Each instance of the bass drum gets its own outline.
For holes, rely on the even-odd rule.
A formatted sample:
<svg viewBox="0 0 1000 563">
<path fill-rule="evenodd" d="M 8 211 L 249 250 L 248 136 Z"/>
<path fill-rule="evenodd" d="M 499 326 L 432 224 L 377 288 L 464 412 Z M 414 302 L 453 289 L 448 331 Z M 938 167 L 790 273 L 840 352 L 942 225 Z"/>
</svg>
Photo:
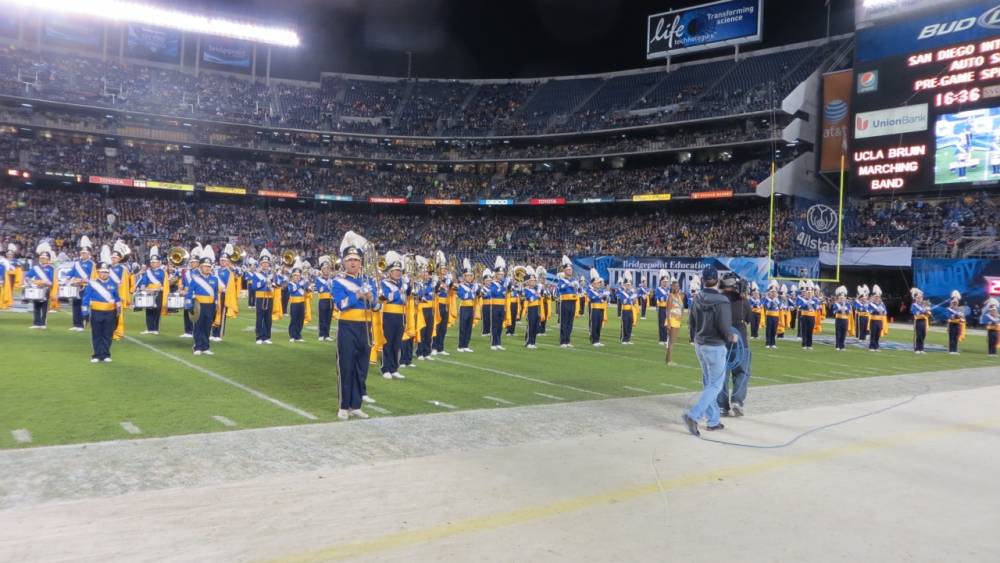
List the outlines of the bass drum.
<svg viewBox="0 0 1000 563">
<path fill-rule="evenodd" d="M 80 299 L 80 290 L 79 286 L 72 285 L 66 284 L 68 285 L 60 285 L 58 289 L 58 297 L 61 299 Z"/>
<path fill-rule="evenodd" d="M 140 292 L 135 294 L 135 309 L 149 309 L 158 307 L 157 295 L 149 292 Z"/>
<path fill-rule="evenodd" d="M 24 300 L 29 301 L 46 301 L 48 298 L 48 288 L 35 286 L 24 287 L 23 296 Z"/>
<path fill-rule="evenodd" d="M 167 306 L 169 310 L 180 310 L 184 309 L 185 304 L 185 300 L 184 296 L 177 293 L 170 293 L 167 298 Z"/>
</svg>

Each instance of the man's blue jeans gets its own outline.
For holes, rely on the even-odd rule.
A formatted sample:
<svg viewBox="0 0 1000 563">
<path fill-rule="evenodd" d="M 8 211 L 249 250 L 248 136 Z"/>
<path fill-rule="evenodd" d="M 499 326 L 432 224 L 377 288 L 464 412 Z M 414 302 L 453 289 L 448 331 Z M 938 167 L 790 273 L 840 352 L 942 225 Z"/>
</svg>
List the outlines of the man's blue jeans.
<svg viewBox="0 0 1000 563">
<path fill-rule="evenodd" d="M 726 376 L 726 345 L 713 346 L 705 345 L 696 345 L 695 349 L 702 371 L 704 389 L 697 403 L 689 409 L 688 416 L 699 422 L 703 417 L 707 417 L 709 426 L 719 425 L 720 421 L 720 410 L 717 401 Z"/>
<path fill-rule="evenodd" d="M 729 377 L 724 377 L 722 390 L 718 397 L 718 403 L 722 411 L 726 411 L 730 410 L 731 404 L 738 404 L 742 406 L 746 399 L 751 370 L 751 355 L 748 349 L 747 354 L 746 361 L 735 367 L 731 371 L 733 389 L 731 399 L 729 393 Z M 727 347 L 727 358 L 729 352 L 735 344 L 729 344 Z"/>
</svg>

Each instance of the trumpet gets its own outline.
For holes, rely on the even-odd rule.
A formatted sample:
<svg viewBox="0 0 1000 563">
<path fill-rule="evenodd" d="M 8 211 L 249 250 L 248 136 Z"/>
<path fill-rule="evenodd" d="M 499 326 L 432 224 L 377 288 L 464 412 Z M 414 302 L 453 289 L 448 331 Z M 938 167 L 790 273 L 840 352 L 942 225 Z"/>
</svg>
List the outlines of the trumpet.
<svg viewBox="0 0 1000 563">
<path fill-rule="evenodd" d="M 182 247 L 177 246 L 170 249 L 167 256 L 168 261 L 172 266 L 179 267 L 183 266 L 189 260 L 189 252 Z"/>
</svg>

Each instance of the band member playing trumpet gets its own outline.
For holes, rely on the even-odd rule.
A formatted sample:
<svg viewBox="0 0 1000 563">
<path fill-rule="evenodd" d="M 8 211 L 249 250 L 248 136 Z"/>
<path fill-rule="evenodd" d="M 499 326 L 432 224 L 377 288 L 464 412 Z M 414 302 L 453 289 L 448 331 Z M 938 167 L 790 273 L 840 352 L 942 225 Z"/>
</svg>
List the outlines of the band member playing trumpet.
<svg viewBox="0 0 1000 563">
<path fill-rule="evenodd" d="M 271 269 L 271 255 L 264 250 L 259 259 L 259 266 L 258 271 L 251 273 L 248 282 L 248 290 L 254 293 L 256 310 L 255 339 L 256 344 L 272 344 L 271 335 L 274 288 L 279 286 Z"/>
<path fill-rule="evenodd" d="M 188 292 L 199 269 L 202 249 L 199 242 L 189 253 L 188 268 L 181 271 L 181 293 Z M 184 326 L 184 333 L 179 336 L 182 338 L 193 338 L 193 331 L 194 321 L 191 316 L 191 310 L 186 308 L 182 315 Z"/>
<path fill-rule="evenodd" d="M 604 282 L 599 273 L 595 268 L 591 268 L 590 273 L 590 285 L 587 290 L 587 296 L 590 303 L 590 316 L 589 320 L 590 330 L 590 338 L 591 344 L 595 347 L 602 347 L 605 345 L 601 341 L 601 335 L 604 324 L 607 322 L 607 310 L 610 294 L 604 287 Z"/>
<path fill-rule="evenodd" d="M 320 275 L 313 279 L 313 291 L 318 295 L 318 339 L 321 341 L 331 341 L 330 332 L 333 312 L 332 293 L 332 288 L 334 280 L 331 276 L 331 266 L 328 258 L 325 257 L 320 259 Z"/>
<path fill-rule="evenodd" d="M 215 355 L 210 349 L 210 341 L 211 330 L 216 317 L 218 303 L 221 291 L 221 282 L 213 273 L 213 262 L 211 258 L 205 257 L 200 260 L 199 270 L 190 273 L 185 303 L 185 308 L 189 313 L 193 322 L 192 331 L 194 355 Z"/>
<path fill-rule="evenodd" d="M 488 287 L 493 275 L 489 268 L 484 268 L 482 275 L 480 289 L 481 304 L 480 307 L 480 315 L 482 322 L 482 327 L 481 336 L 491 336 L 491 307 Z"/>
<path fill-rule="evenodd" d="M 307 283 L 304 281 L 302 271 L 298 267 L 291 270 L 291 276 L 286 287 L 286 292 L 289 297 L 288 301 L 289 311 L 289 324 L 288 329 L 289 341 L 293 343 L 299 342 L 303 342 L 302 333 L 304 327 L 305 317 Z"/>
<path fill-rule="evenodd" d="M 565 254 L 562 258 L 562 271 L 557 278 L 557 288 L 560 304 L 560 347 L 564 348 L 573 347 L 571 342 L 573 327 L 573 322 L 577 312 L 577 291 L 579 287 L 579 283 L 573 276 L 572 262 Z"/>
<path fill-rule="evenodd" d="M 853 328 L 851 324 L 851 307 L 847 300 L 848 289 L 844 286 L 839 286 L 835 291 L 836 299 L 832 305 L 832 312 L 834 316 L 835 330 L 835 349 L 842 352 L 845 348 L 846 338 L 849 334 L 853 334 Z"/>
<path fill-rule="evenodd" d="M 471 336 L 476 315 L 476 303 L 480 288 L 475 282 L 475 275 L 468 258 L 463 262 L 462 281 L 457 287 L 459 310 L 459 339 L 457 351 L 462 352 L 474 352 L 470 347 Z"/>
<path fill-rule="evenodd" d="M 502 332 L 504 327 L 505 315 L 505 306 L 508 287 L 508 280 L 505 279 L 506 272 L 505 268 L 506 264 L 501 257 L 497 257 L 497 261 L 494 270 L 494 279 L 489 285 L 489 295 L 491 323 L 491 350 L 506 350 L 501 344 Z"/>
<path fill-rule="evenodd" d="M 55 272 L 51 264 L 51 250 L 48 243 L 41 243 L 36 251 L 38 264 L 34 265 L 25 275 L 27 285 L 45 289 L 44 299 L 32 301 L 33 313 L 33 320 L 32 329 L 47 329 L 47 315 L 50 303 L 55 296 Z"/>
<path fill-rule="evenodd" d="M 96 270 L 97 278 L 86 282 L 80 301 L 80 307 L 81 315 L 89 318 L 92 332 L 92 353 L 91 363 L 104 362 L 112 362 L 110 350 L 113 340 L 113 334 L 117 321 L 117 315 L 121 313 L 121 300 L 117 285 L 110 278 L 110 264 L 102 263 Z"/>
<path fill-rule="evenodd" d="M 339 312 L 337 344 L 338 355 L 337 359 L 340 393 L 338 417 L 343 420 L 352 417 L 365 419 L 370 415 L 361 411 L 371 348 L 369 325 L 371 311 L 380 308 L 368 279 L 362 272 L 362 263 L 364 252 L 360 246 L 353 243 L 350 231 L 341 246 L 342 260 L 344 272 L 335 279 L 333 298 Z"/>
<path fill-rule="evenodd" d="M 626 273 L 618 293 L 618 299 L 622 306 L 621 327 L 621 333 L 620 340 L 623 345 L 632 345 L 631 338 L 633 326 L 637 321 L 638 314 L 637 295 L 632 286 L 631 273 Z"/>
<path fill-rule="evenodd" d="M 946 315 L 948 320 L 948 326 L 949 354 L 954 355 L 959 355 L 959 343 L 964 340 L 966 321 L 964 310 L 960 305 L 961 294 L 958 290 L 954 290 L 951 294 L 951 299 L 949 307 L 946 311 Z"/>
<path fill-rule="evenodd" d="M 417 259 L 421 272 L 421 280 L 417 291 L 418 307 L 417 314 L 423 317 L 423 322 L 418 324 L 422 326 L 420 330 L 420 341 L 417 348 L 417 360 L 434 360 L 432 353 L 432 345 L 435 326 L 434 320 L 435 294 L 431 273 L 427 270 L 425 258 L 418 255 Z"/>
<path fill-rule="evenodd" d="M 537 277 L 533 270 L 529 268 L 523 291 L 523 295 L 526 311 L 526 348 L 531 349 L 536 349 L 536 338 L 539 331 L 541 295 Z"/>
<path fill-rule="evenodd" d="M 925 301 L 923 291 L 915 287 L 910 289 L 913 300 L 911 307 L 911 311 L 914 321 L 914 352 L 917 354 L 925 354 L 924 346 L 927 330 L 931 317 L 931 309 L 930 304 Z"/>
<path fill-rule="evenodd" d="M 402 280 L 402 264 L 401 257 L 396 252 L 388 252 L 386 258 L 386 265 L 388 272 L 388 276 L 380 281 L 380 294 L 382 321 L 382 330 L 385 341 L 382 348 L 382 361 L 381 372 L 384 379 L 406 379 L 399 371 L 402 341 L 405 325 L 406 288 Z"/>
<path fill-rule="evenodd" d="M 432 355 L 441 355 L 446 356 L 451 355 L 444 350 L 444 344 L 450 320 L 450 292 L 454 287 L 454 281 L 444 262 L 444 254 L 439 251 L 438 258 L 438 271 L 433 281 L 435 286 L 437 317 L 432 349 Z"/>
<path fill-rule="evenodd" d="M 869 344 L 869 350 L 874 351 L 880 351 L 880 338 L 888 333 L 887 309 L 885 305 L 882 301 L 882 292 L 878 285 L 873 285 L 872 292 L 872 296 L 868 308 L 870 314 L 869 327 L 870 331 Z"/>
</svg>

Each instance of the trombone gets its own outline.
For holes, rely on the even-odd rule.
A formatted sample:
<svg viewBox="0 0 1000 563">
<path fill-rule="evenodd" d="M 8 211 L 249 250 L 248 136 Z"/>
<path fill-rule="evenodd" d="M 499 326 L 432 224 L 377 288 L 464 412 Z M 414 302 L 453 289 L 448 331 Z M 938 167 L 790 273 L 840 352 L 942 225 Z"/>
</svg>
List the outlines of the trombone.
<svg viewBox="0 0 1000 563">
<path fill-rule="evenodd" d="M 176 245 L 169 250 L 167 257 L 169 264 L 175 267 L 182 267 L 189 259 L 189 252 L 184 248 Z"/>
</svg>

